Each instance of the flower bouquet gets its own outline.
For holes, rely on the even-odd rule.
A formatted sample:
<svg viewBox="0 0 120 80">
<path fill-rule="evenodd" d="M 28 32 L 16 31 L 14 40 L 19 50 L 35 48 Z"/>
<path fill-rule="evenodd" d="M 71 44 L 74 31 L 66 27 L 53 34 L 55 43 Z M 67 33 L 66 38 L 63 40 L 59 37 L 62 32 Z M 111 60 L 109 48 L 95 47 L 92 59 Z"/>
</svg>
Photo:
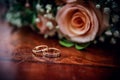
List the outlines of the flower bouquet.
<svg viewBox="0 0 120 80">
<path fill-rule="evenodd" d="M 75 46 L 76 49 L 80 50 L 84 49 L 90 45 L 90 44 L 105 43 L 109 44 L 114 45 L 118 43 L 120 39 L 120 26 L 119 28 L 120 22 L 120 16 L 119 11 L 120 13 L 120 7 L 117 3 L 117 1 L 111 0 L 25 0 L 27 1 L 21 0 L 16 0 L 11 3 L 10 1 L 10 8 L 7 13 L 6 16 L 6 20 L 19 28 L 24 26 L 27 25 L 31 26 L 31 28 L 40 34 L 44 35 L 44 39 L 45 38 L 56 36 L 58 37 L 59 42 L 62 46 L 69 47 Z"/>
</svg>

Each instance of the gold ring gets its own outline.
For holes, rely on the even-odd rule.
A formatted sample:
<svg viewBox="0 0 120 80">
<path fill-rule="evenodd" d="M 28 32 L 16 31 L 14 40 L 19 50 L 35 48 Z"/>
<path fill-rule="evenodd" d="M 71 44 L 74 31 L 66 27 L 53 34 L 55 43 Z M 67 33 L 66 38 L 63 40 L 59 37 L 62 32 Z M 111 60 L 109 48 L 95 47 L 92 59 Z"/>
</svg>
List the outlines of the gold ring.
<svg viewBox="0 0 120 80">
<path fill-rule="evenodd" d="M 39 45 L 41 46 L 36 46 L 36 47 L 32 49 L 33 54 L 37 56 L 42 56 L 43 52 L 48 50 L 48 46 L 46 45 Z"/>
<path fill-rule="evenodd" d="M 32 57 L 36 60 L 41 62 L 45 62 L 47 60 L 45 60 L 41 57 L 37 57 L 36 55 L 32 54 Z"/>
<path fill-rule="evenodd" d="M 61 54 L 60 50 L 56 48 L 48 48 L 48 50 L 44 50 L 43 55 L 44 57 L 51 58 L 56 58 L 60 56 Z"/>
</svg>

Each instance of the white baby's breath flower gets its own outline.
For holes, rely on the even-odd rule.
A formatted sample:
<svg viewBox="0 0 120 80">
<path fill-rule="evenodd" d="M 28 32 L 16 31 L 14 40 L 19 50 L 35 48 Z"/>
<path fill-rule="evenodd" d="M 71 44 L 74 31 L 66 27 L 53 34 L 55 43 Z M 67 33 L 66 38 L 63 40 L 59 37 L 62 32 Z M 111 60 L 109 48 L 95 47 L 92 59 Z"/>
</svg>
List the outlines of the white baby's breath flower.
<svg viewBox="0 0 120 80">
<path fill-rule="evenodd" d="M 40 18 L 36 18 L 35 21 L 36 22 L 40 22 Z"/>
<path fill-rule="evenodd" d="M 43 13 L 45 11 L 43 10 L 45 9 L 41 8 L 38 10 Z"/>
<path fill-rule="evenodd" d="M 36 5 L 36 9 L 38 12 L 40 8 L 41 10 L 41 5 L 39 3 Z"/>
<path fill-rule="evenodd" d="M 105 40 L 106 39 L 102 36 L 100 36 L 99 39 L 99 41 L 104 42 Z"/>
<path fill-rule="evenodd" d="M 53 28 L 54 27 L 52 22 L 48 21 L 46 24 L 46 25 L 51 31 Z"/>
<path fill-rule="evenodd" d="M 58 38 L 61 39 L 63 38 L 63 35 L 62 34 L 58 32 Z"/>
<path fill-rule="evenodd" d="M 119 5 L 115 3 L 117 2 L 112 2 L 112 6 L 110 7 L 115 8 Z"/>
<path fill-rule="evenodd" d="M 12 17 L 12 13 L 7 13 L 6 16 L 7 21 L 11 21 Z"/>
<path fill-rule="evenodd" d="M 46 13 L 50 13 L 50 10 L 46 10 Z"/>
<path fill-rule="evenodd" d="M 20 12 L 12 13 L 13 12 L 8 12 L 6 15 L 6 17 L 7 21 L 11 22 L 13 19 L 17 19 L 21 16 Z"/>
<path fill-rule="evenodd" d="M 110 43 L 112 44 L 116 44 L 116 39 L 115 38 L 111 38 Z"/>
<path fill-rule="evenodd" d="M 101 6 L 100 4 L 97 4 L 96 7 L 97 8 L 99 9 Z"/>
<path fill-rule="evenodd" d="M 44 10 L 40 4 L 38 3 L 36 6 L 36 10 L 43 13 L 44 11 Z"/>
<path fill-rule="evenodd" d="M 47 39 L 48 38 L 48 34 L 44 34 L 44 38 Z"/>
<path fill-rule="evenodd" d="M 46 14 L 43 15 L 45 16 L 43 17 L 48 18 L 48 15 Z"/>
<path fill-rule="evenodd" d="M 109 14 L 110 12 L 110 8 L 109 7 L 105 7 L 104 9 L 104 13 Z"/>
<path fill-rule="evenodd" d="M 53 9 L 52 8 L 52 5 L 48 4 L 47 4 L 45 8 L 49 10 Z"/>
<path fill-rule="evenodd" d="M 20 12 L 18 12 L 14 14 L 14 18 L 15 16 L 16 18 L 20 16 Z"/>
<path fill-rule="evenodd" d="M 44 14 L 44 17 L 50 19 L 54 19 L 53 15 L 50 13 L 48 14 Z"/>
<path fill-rule="evenodd" d="M 13 19 L 11 22 L 12 24 L 17 26 L 18 28 L 22 27 L 22 24 L 21 19 Z"/>
<path fill-rule="evenodd" d="M 59 29 L 59 26 L 56 26 L 56 29 Z"/>
<path fill-rule="evenodd" d="M 112 17 L 112 21 L 115 23 L 119 21 L 119 16 L 117 15 L 115 15 Z"/>
<path fill-rule="evenodd" d="M 105 35 L 110 36 L 112 36 L 112 32 L 109 30 L 105 32 Z"/>
<path fill-rule="evenodd" d="M 46 13 L 50 13 L 50 12 L 52 9 L 52 5 L 48 4 L 46 6 Z"/>
<path fill-rule="evenodd" d="M 116 37 L 120 38 L 120 34 L 118 30 L 117 30 L 113 33 L 114 37 Z"/>
</svg>

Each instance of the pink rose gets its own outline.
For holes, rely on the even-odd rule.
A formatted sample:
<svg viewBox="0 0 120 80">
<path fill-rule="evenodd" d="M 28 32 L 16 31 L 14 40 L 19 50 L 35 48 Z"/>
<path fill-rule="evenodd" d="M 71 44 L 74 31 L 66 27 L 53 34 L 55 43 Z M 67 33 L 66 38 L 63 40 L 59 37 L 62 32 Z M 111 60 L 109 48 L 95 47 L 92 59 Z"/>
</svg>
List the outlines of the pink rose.
<svg viewBox="0 0 120 80">
<path fill-rule="evenodd" d="M 36 25 L 38 29 L 40 30 L 40 34 L 48 34 L 48 35 L 51 35 L 51 36 L 55 34 L 56 31 L 55 31 L 56 22 L 54 20 L 49 19 L 42 16 L 42 15 L 40 15 L 38 17 L 39 18 L 39 21 L 38 22 L 36 22 Z M 47 25 L 47 22 L 49 25 Z M 49 23 L 48 22 L 49 22 Z"/>
<path fill-rule="evenodd" d="M 102 23 L 103 19 L 98 19 L 102 17 L 100 12 L 93 7 L 93 5 L 89 4 L 91 5 L 86 4 L 88 5 L 83 5 L 75 3 L 70 3 L 72 4 L 67 4 L 60 9 L 57 14 L 56 19 L 57 22 L 59 27 L 60 27 L 59 29 L 61 33 L 62 33 L 64 37 L 74 42 L 83 43 L 89 42 L 95 39 L 95 38 L 99 33 L 103 33 L 102 32 L 106 27 L 102 25 L 98 25 L 101 23 Z M 96 13 L 99 13 L 97 16 Z M 101 28 L 102 27 L 104 28 Z"/>
</svg>

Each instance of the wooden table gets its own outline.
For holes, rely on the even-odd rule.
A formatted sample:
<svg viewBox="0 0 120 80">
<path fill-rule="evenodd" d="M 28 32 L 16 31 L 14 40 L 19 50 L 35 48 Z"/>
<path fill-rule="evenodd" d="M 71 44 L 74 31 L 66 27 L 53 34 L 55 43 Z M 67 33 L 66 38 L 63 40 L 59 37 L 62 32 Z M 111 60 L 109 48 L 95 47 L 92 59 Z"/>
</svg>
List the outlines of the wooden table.
<svg viewBox="0 0 120 80">
<path fill-rule="evenodd" d="M 4 21 L 0 21 L 0 80 L 120 80 L 120 54 L 119 50 L 115 49 L 104 49 L 100 47 L 92 46 L 83 51 L 79 51 L 74 49 L 73 47 L 71 48 L 65 48 L 59 45 L 57 40 L 56 38 L 52 38 L 44 39 L 43 36 L 38 34 L 30 29 L 29 27 L 25 27 L 20 29 L 16 29 L 10 26 L 5 22 Z M 57 63 L 54 59 L 50 62 L 42 62 L 36 61 L 34 60 L 29 57 L 26 58 L 25 55 L 31 55 L 32 53 L 32 51 L 31 50 L 36 46 L 41 44 L 45 44 L 51 47 L 55 47 L 60 49 L 62 53 L 62 54 L 61 58 L 60 58 Z"/>
</svg>

